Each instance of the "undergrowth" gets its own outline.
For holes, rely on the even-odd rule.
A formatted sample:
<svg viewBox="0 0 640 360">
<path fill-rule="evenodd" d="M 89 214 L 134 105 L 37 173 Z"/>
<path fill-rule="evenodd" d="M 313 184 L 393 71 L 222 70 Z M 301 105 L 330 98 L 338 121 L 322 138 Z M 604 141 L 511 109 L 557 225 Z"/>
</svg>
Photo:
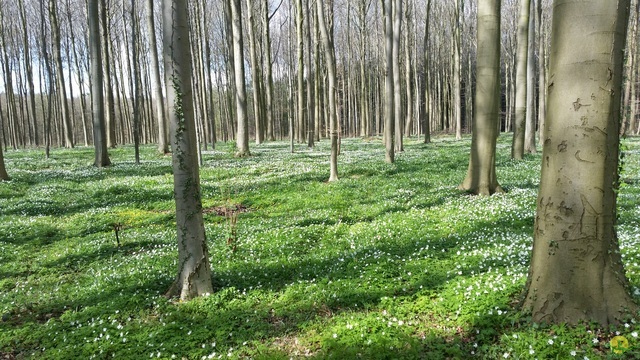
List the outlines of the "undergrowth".
<svg viewBox="0 0 640 360">
<path fill-rule="evenodd" d="M 340 359 L 557 359 L 640 358 L 640 326 L 631 320 L 618 328 L 604 329 L 590 323 L 576 327 L 535 325 L 515 307 L 525 283 L 531 247 L 540 155 L 530 155 L 523 161 L 510 161 L 508 138 L 501 138 L 498 145 L 498 179 L 508 193 L 489 197 L 472 197 L 455 190 L 467 170 L 469 139 L 459 142 L 444 136 L 427 145 L 411 138 L 393 166 L 385 163 L 381 139 L 344 139 L 339 160 L 340 181 L 329 184 L 329 142 L 322 142 L 312 151 L 300 144 L 292 155 L 284 141 L 253 147 L 251 158 L 235 158 L 227 151 L 204 151 L 201 177 L 206 229 L 216 293 L 184 304 L 162 297 L 178 270 L 170 158 L 157 155 L 154 147 L 142 147 L 140 166 L 133 162 L 133 148 L 123 147 L 110 151 L 113 166 L 102 170 L 91 167 L 92 149 L 54 150 L 48 161 L 39 150 L 6 151 L 5 158 L 12 180 L 0 186 L 0 358 L 75 359 L 170 359 L 287 359 L 291 358 Z M 619 235 L 627 272 L 636 295 L 640 295 L 640 219 L 640 139 L 627 139 L 619 200 Z M 629 339 L 629 350 L 619 355 L 613 352 L 609 341 L 617 334 Z"/>
</svg>

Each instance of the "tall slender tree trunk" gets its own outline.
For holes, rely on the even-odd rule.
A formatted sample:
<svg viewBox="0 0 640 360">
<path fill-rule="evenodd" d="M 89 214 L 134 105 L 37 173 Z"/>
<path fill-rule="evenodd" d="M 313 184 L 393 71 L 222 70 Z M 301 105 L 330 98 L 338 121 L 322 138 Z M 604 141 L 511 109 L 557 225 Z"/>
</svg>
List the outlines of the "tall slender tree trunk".
<svg viewBox="0 0 640 360">
<path fill-rule="evenodd" d="M 140 164 L 140 148 L 139 150 L 141 133 L 142 111 L 142 91 L 140 63 L 139 46 L 139 22 L 137 17 L 136 0 L 131 0 L 131 37 L 132 59 L 133 84 L 132 91 L 133 113 L 133 129 L 134 151 L 135 160 L 136 164 Z"/>
<path fill-rule="evenodd" d="M 106 93 L 105 102 L 105 110 L 106 114 L 105 119 L 105 123 L 107 139 L 107 146 L 110 148 L 115 148 L 117 143 L 116 138 L 116 131 L 115 100 L 113 91 L 112 76 L 112 62 L 108 15 L 108 8 L 105 0 L 95 0 L 100 2 L 100 13 L 102 29 L 101 35 L 102 35 L 103 66 L 104 86 L 104 92 Z"/>
<path fill-rule="evenodd" d="M 515 117 L 513 132 L 512 154 L 512 158 L 519 160 L 523 159 L 524 153 L 525 131 L 527 104 L 527 76 L 529 24 L 530 10 L 530 0 L 520 0 L 519 7 L 520 5 L 517 38 L 516 78 L 516 94 Z"/>
<path fill-rule="evenodd" d="M 74 148 L 73 130 L 70 112 L 68 107 L 66 87 L 64 76 L 61 52 L 61 43 L 60 28 L 58 22 L 57 9 L 56 5 L 58 0 L 49 0 L 49 14 L 51 25 L 53 48 L 53 58 L 56 69 L 57 92 L 58 94 L 62 112 L 62 121 L 65 145 L 67 148 Z"/>
<path fill-rule="evenodd" d="M 95 151 L 94 166 L 98 167 L 102 167 L 110 165 L 110 160 L 108 154 L 106 137 L 103 86 L 102 57 L 100 30 L 99 9 L 97 1 L 87 1 L 88 8 L 87 12 L 89 35 L 89 50 L 91 75 L 93 88 L 91 92 L 92 97 L 93 129 L 93 139 Z"/>
<path fill-rule="evenodd" d="M 603 327 L 618 323 L 627 315 L 635 315 L 638 308 L 630 296 L 616 233 L 616 198 L 618 174 L 620 108 L 623 68 L 623 56 L 629 7 L 629 0 L 578 2 L 570 0 L 554 0 L 551 38 L 548 127 L 545 133 L 541 179 L 538 197 L 533 249 L 524 305 L 536 322 L 577 324 L 596 322 Z"/>
<path fill-rule="evenodd" d="M 296 49 L 297 53 L 297 70 L 296 74 L 297 78 L 296 85 L 296 113 L 298 136 L 298 142 L 302 141 L 303 129 L 305 96 L 304 95 L 304 52 L 303 13 L 303 7 L 302 0 L 296 0 L 295 4 L 296 8 L 296 35 L 297 45 Z"/>
<path fill-rule="evenodd" d="M 315 121 L 316 123 L 315 111 L 316 103 L 315 105 L 314 82 L 314 72 L 312 60 L 311 41 L 312 43 L 311 28 L 311 20 L 312 20 L 309 0 L 305 0 L 304 5 L 305 14 L 307 19 L 305 29 L 305 35 L 306 39 L 305 43 L 305 47 L 307 55 L 307 67 L 305 72 L 306 84 L 306 98 L 308 119 L 307 124 L 307 144 L 308 148 L 313 148 L 315 141 Z"/>
<path fill-rule="evenodd" d="M 422 122 L 424 130 L 424 143 L 427 144 L 431 142 L 431 95 L 430 91 L 431 85 L 431 75 L 429 51 L 429 44 L 431 9 L 432 0 L 427 0 L 427 14 L 424 28 L 423 51 L 423 72 L 424 82 L 422 87 L 423 95 L 421 96 L 423 100 L 423 113 Z"/>
<path fill-rule="evenodd" d="M 453 61 L 453 79 L 452 84 L 453 95 L 452 99 L 453 103 L 453 112 L 456 130 L 455 131 L 457 140 L 462 139 L 462 120 L 461 97 L 461 28 L 462 24 L 460 18 L 461 0 L 455 0 L 454 18 Z"/>
<path fill-rule="evenodd" d="M 275 140 L 273 126 L 274 122 L 273 111 L 273 82 L 271 47 L 270 24 L 270 17 L 269 13 L 268 0 L 264 0 L 262 3 L 263 11 L 262 26 L 264 45 L 264 68 L 266 76 L 265 86 L 266 98 L 266 119 L 267 125 L 266 134 L 269 141 Z"/>
<path fill-rule="evenodd" d="M 336 68 L 335 51 L 333 41 L 333 30 L 328 28 L 325 13 L 324 6 L 322 1 L 317 1 L 318 23 L 324 48 L 325 59 L 327 68 L 328 78 L 328 96 L 329 118 L 331 146 L 330 165 L 330 175 L 329 182 L 338 181 L 338 168 L 337 164 L 338 150 L 338 137 L 339 133 L 336 106 Z M 333 10 L 331 7 L 328 12 L 333 16 Z M 329 2 L 329 6 L 333 7 L 333 2 Z"/>
<path fill-rule="evenodd" d="M 255 34 L 254 15 L 255 9 L 253 5 L 254 0 L 247 0 L 247 26 L 249 37 L 249 52 L 251 67 L 251 72 L 254 115 L 255 129 L 255 140 L 256 144 L 262 144 L 264 140 L 263 137 L 262 122 L 261 120 L 263 112 L 260 106 L 261 87 L 260 82 L 260 70 L 258 65 L 257 52 L 257 43 Z"/>
<path fill-rule="evenodd" d="M 538 111 L 538 125 L 539 139 L 544 139 L 546 108 L 547 91 L 546 80 L 547 67 L 546 56 L 546 49 L 545 32 L 546 28 L 542 11 L 542 0 L 536 0 L 537 8 L 538 29 L 539 65 L 539 78 L 538 82 L 539 86 Z"/>
<path fill-rule="evenodd" d="M 534 14 L 536 13 L 535 2 L 541 0 L 530 0 L 529 33 L 528 39 L 527 82 L 527 107 L 525 125 L 524 152 L 529 154 L 536 153 L 536 119 L 535 115 L 536 105 L 536 98 L 535 94 L 536 84 L 536 78 L 535 47 L 535 18 Z"/>
<path fill-rule="evenodd" d="M 165 80 L 167 99 L 170 109 L 169 114 L 171 133 L 174 180 L 174 191 L 176 206 L 176 219 L 178 243 L 178 276 L 166 295 L 170 297 L 179 296 L 182 301 L 213 292 L 211 270 L 203 220 L 197 150 L 196 127 L 194 116 L 191 62 L 191 49 L 189 33 L 188 0 L 163 0 L 163 33 Z"/>
<path fill-rule="evenodd" d="M 240 0 L 231 0 L 232 29 L 233 35 L 234 71 L 236 91 L 237 132 L 236 141 L 236 145 L 237 149 L 236 154 L 237 157 L 244 157 L 250 155 L 249 146 L 249 133 L 247 109 L 247 102 L 245 78 L 244 63 L 244 48 L 243 44 L 241 4 Z"/>
<path fill-rule="evenodd" d="M 24 0 L 19 0 L 20 14 L 23 32 L 24 57 L 29 93 L 29 101 L 30 109 L 32 114 L 30 126 L 33 128 L 33 140 L 35 146 L 40 146 L 40 141 L 38 127 L 36 107 L 34 79 L 33 76 L 33 67 L 31 54 L 29 41 L 29 37 L 26 17 L 26 13 L 24 5 Z"/>
<path fill-rule="evenodd" d="M 400 152 L 404 151 L 403 140 L 403 117 L 402 86 L 402 76 L 400 68 L 400 51 L 402 20 L 402 0 L 393 0 L 392 19 L 393 17 L 393 47 L 392 52 L 394 92 L 394 119 L 395 151 Z"/>
<path fill-rule="evenodd" d="M 475 118 L 472 124 L 472 140 L 469 166 L 467 174 L 459 189 L 481 195 L 488 195 L 498 192 L 503 192 L 497 180 L 495 163 L 500 103 L 500 49 L 501 45 L 500 30 L 500 20 L 501 0 L 479 0 L 477 18 L 477 39 L 478 49 L 476 70 L 477 76 L 477 87 L 475 97 Z"/>
<path fill-rule="evenodd" d="M 385 156 L 386 163 L 394 163 L 395 159 L 395 123 L 397 120 L 395 116 L 395 95 L 394 68 L 393 64 L 394 60 L 393 52 L 394 46 L 394 35 L 393 16 L 394 0 L 384 0 L 385 58 L 385 78 L 384 125 L 384 140 L 386 149 Z"/>
<path fill-rule="evenodd" d="M 150 65 L 152 74 L 153 95 L 155 99 L 157 121 L 158 123 L 158 152 L 166 155 L 169 151 L 168 126 L 161 79 L 155 25 L 154 0 L 146 0 L 147 10 L 147 29 L 150 52 L 149 56 L 151 61 Z"/>
</svg>

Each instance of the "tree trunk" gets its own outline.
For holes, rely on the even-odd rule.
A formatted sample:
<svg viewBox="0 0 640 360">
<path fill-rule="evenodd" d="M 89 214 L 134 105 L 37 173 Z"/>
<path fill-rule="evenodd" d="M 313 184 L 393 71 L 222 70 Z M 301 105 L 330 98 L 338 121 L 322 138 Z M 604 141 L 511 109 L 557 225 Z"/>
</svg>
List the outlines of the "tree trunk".
<svg viewBox="0 0 640 360">
<path fill-rule="evenodd" d="M 457 140 L 462 140 L 462 122 L 461 99 L 461 27 L 460 14 L 461 0 L 455 0 L 454 19 L 453 59 L 453 79 L 452 83 L 453 89 L 453 112 L 456 130 L 455 131 Z"/>
<path fill-rule="evenodd" d="M 302 142 L 302 133 L 304 114 L 304 99 L 305 101 L 304 92 L 304 46 L 303 42 L 304 37 L 303 30 L 303 7 L 302 0 L 296 0 L 295 4 L 296 8 L 296 32 L 297 48 L 296 46 L 297 54 L 297 66 L 296 97 L 295 95 L 296 103 L 296 114 L 298 134 L 298 142 Z"/>
<path fill-rule="evenodd" d="M 538 45 L 539 47 L 539 79 L 538 83 L 539 85 L 538 116 L 538 125 L 539 139 L 544 139 L 547 94 L 546 77 L 547 64 L 546 59 L 546 50 L 545 31 L 546 27 L 544 23 L 544 19 L 542 11 L 542 0 L 537 0 L 538 33 L 539 41 Z"/>
<path fill-rule="evenodd" d="M 423 108 L 424 114 L 422 121 L 424 129 L 424 143 L 427 144 L 431 142 L 431 94 L 430 90 L 431 82 L 431 74 L 429 54 L 429 43 L 431 8 L 432 0 L 427 0 L 427 12 L 424 30 L 423 48 L 423 62 L 424 60 L 423 70 L 424 74 L 423 93 L 422 97 L 424 102 Z"/>
<path fill-rule="evenodd" d="M 385 58 L 385 81 L 384 126 L 384 140 L 386 149 L 385 156 L 386 163 L 394 163 L 395 159 L 395 123 L 397 119 L 395 117 L 395 98 L 394 94 L 395 90 L 393 56 L 394 43 L 393 10 L 394 0 L 384 0 Z"/>
<path fill-rule="evenodd" d="M 178 274 L 176 280 L 167 293 L 168 297 L 179 296 L 181 300 L 188 300 L 198 296 L 209 294 L 213 292 L 210 264 L 203 221 L 196 139 L 191 73 L 191 51 L 189 33 L 188 0 L 163 0 L 163 32 L 164 54 L 165 82 L 169 111 L 174 178 L 174 187 L 178 244 Z"/>
<path fill-rule="evenodd" d="M 31 126 L 33 129 L 33 141 L 36 146 L 40 146 L 40 141 L 38 131 L 38 127 L 35 97 L 35 89 L 33 75 L 33 67 L 30 49 L 28 30 L 26 16 L 26 12 L 24 6 L 24 0 L 20 0 L 19 3 L 23 34 L 24 54 L 26 69 L 27 80 L 29 89 L 29 104 L 32 115 L 31 119 L 32 121 Z"/>
<path fill-rule="evenodd" d="M 135 163 L 140 165 L 140 139 L 142 111 L 141 100 L 142 102 L 142 92 L 139 53 L 139 40 L 138 42 L 139 24 L 136 12 L 136 0 L 131 0 L 131 37 L 132 59 L 133 85 L 132 91 L 133 113 L 133 133 L 134 147 Z"/>
<path fill-rule="evenodd" d="M 105 102 L 105 110 L 106 114 L 105 119 L 105 124 L 107 140 L 107 146 L 110 148 L 115 148 L 117 143 L 116 138 L 115 101 L 113 91 L 112 79 L 111 52 L 108 17 L 107 15 L 108 9 L 106 4 L 106 0 L 95 0 L 100 2 L 100 12 L 102 28 L 102 42 L 103 60 L 104 92 L 106 93 Z"/>
<path fill-rule="evenodd" d="M 246 90 L 244 64 L 244 51 L 242 33 L 242 22 L 241 5 L 240 0 L 231 0 L 232 29 L 233 37 L 234 69 L 236 92 L 237 126 L 236 146 L 237 150 L 235 155 L 238 157 L 250 156 L 249 145 L 249 134 L 247 108 Z"/>
<path fill-rule="evenodd" d="M 515 117 L 513 132 L 512 154 L 512 158 L 519 160 L 523 159 L 524 153 L 525 129 L 527 106 L 527 79 L 528 47 L 530 7 L 530 0 L 520 0 L 519 6 L 520 6 L 518 26 L 516 69 L 516 94 Z"/>
<path fill-rule="evenodd" d="M 535 14 L 535 2 L 541 0 L 530 0 L 529 34 L 528 38 L 527 83 L 527 106 L 525 127 L 524 152 L 531 154 L 536 152 L 536 128 L 535 107 L 536 103 L 535 98 L 536 81 L 535 60 L 535 16 L 530 14 Z"/>
<path fill-rule="evenodd" d="M 91 70 L 92 86 L 93 126 L 93 138 L 95 153 L 94 166 L 101 167 L 110 165 L 110 160 L 108 155 L 106 137 L 103 90 L 102 54 L 101 49 L 98 2 L 94 1 L 88 1 L 88 9 L 87 14 L 89 25 L 89 50 Z"/>
<path fill-rule="evenodd" d="M 403 126 L 402 121 L 403 117 L 402 94 L 402 77 L 400 67 L 400 44 L 402 25 L 402 0 L 393 0 L 392 18 L 393 20 L 393 46 L 392 53 L 394 92 L 394 119 L 395 151 L 400 152 L 404 151 L 403 142 Z"/>
<path fill-rule="evenodd" d="M 272 69 L 271 48 L 270 27 L 269 29 L 270 19 L 271 19 L 269 13 L 268 0 L 264 0 L 262 3 L 263 9 L 263 14 L 262 23 L 263 29 L 264 51 L 265 58 L 264 61 L 264 68 L 266 76 L 265 86 L 266 98 L 266 119 L 267 125 L 266 134 L 269 141 L 275 140 L 273 128 L 274 117 L 273 116 L 273 80 Z"/>
<path fill-rule="evenodd" d="M 500 102 L 500 49 L 501 45 L 500 30 L 500 18 L 501 0 L 479 0 L 478 4 L 477 33 L 478 52 L 476 69 L 477 75 L 477 87 L 475 97 L 475 118 L 472 125 L 472 138 L 471 151 L 468 171 L 465 179 L 459 187 L 462 190 L 481 195 L 488 195 L 498 192 L 503 192 L 497 180 L 495 162 Z"/>
<path fill-rule="evenodd" d="M 60 28 L 58 23 L 57 10 L 56 6 L 57 0 L 49 0 L 49 16 L 50 16 L 53 46 L 53 58 L 56 69 L 57 92 L 59 96 L 59 100 L 62 108 L 62 117 L 64 138 L 66 147 L 70 148 L 74 147 L 73 131 L 71 117 L 68 107 L 62 60 L 61 53 L 61 45 Z"/>
<path fill-rule="evenodd" d="M 158 152 L 165 154 L 169 153 L 168 127 L 161 80 L 157 42 L 155 27 L 154 0 L 147 0 L 147 26 L 151 63 L 150 65 L 153 79 L 153 92 L 155 100 L 158 125 Z"/>
<path fill-rule="evenodd" d="M 338 156 L 338 125 L 336 109 L 336 69 L 335 52 L 333 42 L 333 33 L 327 26 L 325 16 L 324 6 L 322 1 L 317 1 L 318 24 L 321 32 L 322 41 L 324 46 L 324 50 L 328 76 L 328 101 L 331 144 L 330 167 L 330 175 L 329 182 L 338 181 L 338 176 L 337 158 Z M 331 8 L 329 12 L 333 17 L 333 12 Z M 333 6 L 333 2 L 328 6 Z"/>
<path fill-rule="evenodd" d="M 251 67 L 251 74 L 253 94 L 253 102 L 255 125 L 255 141 L 258 145 L 264 143 L 263 134 L 261 118 L 262 118 L 262 110 L 260 106 L 260 95 L 261 91 L 260 80 L 260 70 L 258 66 L 255 33 L 255 28 L 253 19 L 255 10 L 253 6 L 254 0 L 247 0 L 247 26 L 250 44 L 249 51 Z"/>
<path fill-rule="evenodd" d="M 626 314 L 635 314 L 637 308 L 629 294 L 615 228 L 621 90 L 623 67 L 623 53 L 630 0 L 598 2 L 577 2 L 570 0 L 555 0 L 551 39 L 548 126 L 544 141 L 542 174 L 538 198 L 533 250 L 524 308 L 531 312 L 535 322 L 574 324 L 596 322 L 603 327 L 620 322 Z"/>
</svg>

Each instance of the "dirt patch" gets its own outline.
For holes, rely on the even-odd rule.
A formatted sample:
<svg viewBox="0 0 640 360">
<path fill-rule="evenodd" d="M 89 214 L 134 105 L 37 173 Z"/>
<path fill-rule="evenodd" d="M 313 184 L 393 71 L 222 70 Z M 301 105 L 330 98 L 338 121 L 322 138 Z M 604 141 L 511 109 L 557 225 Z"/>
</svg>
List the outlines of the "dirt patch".
<svg viewBox="0 0 640 360">
<path fill-rule="evenodd" d="M 203 214 L 214 214 L 218 216 L 226 217 L 237 214 L 250 212 L 250 209 L 246 206 L 242 204 L 236 204 L 232 205 L 227 205 L 219 206 L 208 208 L 203 209 Z"/>
</svg>

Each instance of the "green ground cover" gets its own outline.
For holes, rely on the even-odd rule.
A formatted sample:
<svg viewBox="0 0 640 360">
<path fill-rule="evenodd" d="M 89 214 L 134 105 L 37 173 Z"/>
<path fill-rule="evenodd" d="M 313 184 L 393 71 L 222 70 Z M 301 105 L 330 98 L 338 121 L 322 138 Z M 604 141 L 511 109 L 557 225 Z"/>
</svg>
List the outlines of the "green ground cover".
<svg viewBox="0 0 640 360">
<path fill-rule="evenodd" d="M 157 155 L 153 147 L 143 147 L 141 165 L 132 164 L 133 148 L 125 147 L 110 151 L 114 166 L 103 170 L 92 167 L 93 149 L 53 150 L 51 160 L 45 160 L 41 151 L 23 150 L 4 153 L 12 181 L 0 184 L 0 359 L 156 359 L 287 359 L 291 358 L 340 359 L 561 359 L 640 358 L 640 327 L 634 320 L 609 330 L 588 323 L 577 327 L 535 325 L 515 308 L 526 280 L 532 237 L 540 154 L 516 163 L 508 158 L 510 142 L 505 135 L 498 144 L 498 177 L 507 194 L 490 197 L 473 197 L 455 190 L 467 168 L 469 139 L 459 142 L 443 136 L 428 146 L 410 139 L 394 165 L 385 164 L 381 140 L 343 140 L 339 182 L 328 184 L 328 142 L 323 142 L 312 152 L 301 146 L 291 155 L 285 142 L 252 147 L 253 157 L 236 160 L 224 143 L 219 150 L 203 152 L 202 187 L 205 218 L 216 292 L 185 304 L 163 298 L 177 270 L 170 158 Z M 627 272 L 636 295 L 640 300 L 640 139 L 627 139 L 619 200 L 619 235 Z M 610 341 L 616 334 L 627 337 L 631 349 L 619 356 L 612 351 Z M 234 227 L 230 210 L 238 210 Z M 121 247 L 116 243 L 116 226 Z"/>
</svg>

